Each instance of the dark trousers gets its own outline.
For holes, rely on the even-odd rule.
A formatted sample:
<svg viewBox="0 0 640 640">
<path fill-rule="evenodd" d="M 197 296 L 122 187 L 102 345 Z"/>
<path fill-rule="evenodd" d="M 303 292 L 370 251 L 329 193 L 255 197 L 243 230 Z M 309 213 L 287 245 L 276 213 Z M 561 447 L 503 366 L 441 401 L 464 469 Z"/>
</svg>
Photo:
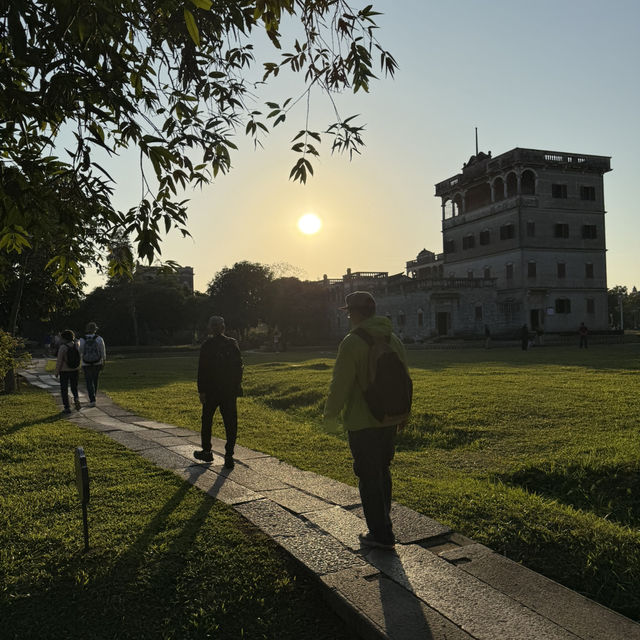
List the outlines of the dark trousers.
<svg viewBox="0 0 640 640">
<path fill-rule="evenodd" d="M 95 402 L 98 389 L 98 380 L 102 365 L 84 365 L 83 368 L 87 391 L 90 402 Z"/>
<path fill-rule="evenodd" d="M 70 405 L 69 404 L 68 389 L 71 388 L 71 392 L 74 399 L 76 402 L 78 399 L 78 382 L 79 374 L 78 369 L 74 371 L 60 371 L 59 376 L 62 400 L 65 409 L 69 409 Z"/>
<path fill-rule="evenodd" d="M 394 538 L 390 516 L 392 488 L 390 464 L 394 456 L 397 426 L 368 428 L 356 431 L 348 431 L 350 449 L 354 458 L 353 466 L 354 472 L 359 480 L 359 490 L 364 513 L 368 528 L 373 537 L 380 542 L 387 543 L 393 542 Z"/>
<path fill-rule="evenodd" d="M 582 335 L 580 336 L 579 347 L 582 348 L 588 348 L 588 342 L 587 337 L 586 335 Z"/>
<path fill-rule="evenodd" d="M 221 398 L 211 396 L 207 396 L 202 407 L 201 438 L 202 449 L 205 451 L 211 451 L 211 435 L 213 418 L 216 410 L 219 407 L 225 429 L 226 436 L 225 455 L 233 456 L 237 435 L 237 410 L 236 397 L 232 396 Z"/>
</svg>

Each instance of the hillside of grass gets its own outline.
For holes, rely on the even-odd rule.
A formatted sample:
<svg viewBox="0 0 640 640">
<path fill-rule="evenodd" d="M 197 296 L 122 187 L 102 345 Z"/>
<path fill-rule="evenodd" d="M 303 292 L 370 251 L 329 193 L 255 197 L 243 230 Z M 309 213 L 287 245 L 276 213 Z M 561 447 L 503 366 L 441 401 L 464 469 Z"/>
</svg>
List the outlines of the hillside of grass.
<svg viewBox="0 0 640 640">
<path fill-rule="evenodd" d="M 588 351 L 564 347 L 537 348 L 523 353 L 520 349 L 409 351 L 415 386 L 415 405 L 410 423 L 400 436 L 393 468 L 395 500 L 440 521 L 513 559 L 636 620 L 640 619 L 640 421 L 638 413 L 640 351 L 637 345 L 594 346 Z M 245 396 L 239 400 L 239 443 L 268 453 L 292 464 L 355 485 L 345 436 L 328 436 L 318 428 L 334 357 L 332 353 L 308 353 L 245 354 Z M 198 430 L 201 411 L 195 387 L 196 355 L 181 357 L 113 360 L 103 374 L 104 387 L 116 402 L 144 416 Z M 214 422 L 214 435 L 225 437 L 219 415 Z"/>
</svg>

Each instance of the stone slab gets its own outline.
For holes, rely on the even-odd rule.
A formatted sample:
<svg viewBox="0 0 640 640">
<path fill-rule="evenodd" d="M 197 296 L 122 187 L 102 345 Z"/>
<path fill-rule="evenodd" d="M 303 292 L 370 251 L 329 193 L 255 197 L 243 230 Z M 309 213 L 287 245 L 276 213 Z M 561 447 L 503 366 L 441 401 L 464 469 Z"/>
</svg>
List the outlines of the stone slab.
<svg viewBox="0 0 640 640">
<path fill-rule="evenodd" d="M 421 600 L 478 640 L 571 640 L 577 640 L 577 636 L 471 575 L 418 545 L 397 546 L 393 553 L 373 549 L 366 556 L 368 562 L 406 589 L 412 590 Z"/>
<path fill-rule="evenodd" d="M 165 433 L 170 436 L 182 438 L 190 437 L 196 435 L 194 431 L 187 429 L 179 427 L 175 427 L 173 428 L 166 428 L 162 430 Z"/>
<path fill-rule="evenodd" d="M 214 472 L 225 475 L 236 482 L 252 490 L 260 492 L 287 488 L 287 485 L 276 479 L 258 473 L 241 463 L 237 463 L 233 469 L 225 469 L 222 465 L 222 461 L 218 465 L 214 459 Z"/>
<path fill-rule="evenodd" d="M 462 562 L 457 565 L 460 569 L 478 578 L 507 595 L 581 637 L 590 640 L 609 640 L 613 639 L 640 640 L 640 625 L 525 567 L 478 544 L 450 552 L 445 552 L 440 555 L 451 562 Z"/>
<path fill-rule="evenodd" d="M 258 451 L 253 450 L 240 445 L 236 444 L 234 452 L 234 457 L 241 461 L 245 461 L 260 458 L 270 457 L 268 454 Z"/>
<path fill-rule="evenodd" d="M 360 504 L 360 496 L 357 488 L 317 474 L 309 471 L 305 471 L 300 475 L 296 474 L 293 478 L 292 484 L 300 489 L 313 494 L 327 501 L 341 506 L 352 507 Z"/>
<path fill-rule="evenodd" d="M 178 475 L 214 498 L 229 505 L 234 505 L 257 500 L 260 495 L 236 483 L 224 476 L 217 474 L 206 467 L 195 465 L 186 468 L 174 470 Z"/>
<path fill-rule="evenodd" d="M 270 537 L 293 537 L 304 535 L 309 528 L 309 525 L 280 506 L 266 499 L 260 499 L 249 503 L 237 505 L 234 509 Z"/>
<path fill-rule="evenodd" d="M 196 459 L 193 455 L 194 451 L 200 449 L 192 444 L 183 442 L 185 439 L 168 437 L 169 440 L 177 440 L 179 443 L 166 448 L 190 460 L 192 465 L 198 465 L 207 467 L 214 471 L 214 465 L 218 464 L 222 464 L 224 458 L 220 455 L 214 455 L 214 460 L 210 462 L 207 462 Z M 162 439 L 158 444 L 165 446 L 165 439 Z"/>
<path fill-rule="evenodd" d="M 317 575 L 321 576 L 355 566 L 361 566 L 365 564 L 361 557 L 347 549 L 332 537 L 316 529 L 308 528 L 304 535 L 276 537 L 273 539 L 284 548 L 310 571 Z"/>
<path fill-rule="evenodd" d="M 135 424 L 148 429 L 161 429 L 159 430 L 175 428 L 175 426 L 150 420 L 139 420 L 133 424 Z"/>
<path fill-rule="evenodd" d="M 292 486 L 298 486 L 298 483 L 303 483 L 305 479 L 305 472 L 277 459 L 271 456 L 267 456 L 249 460 L 248 465 L 257 472 L 276 478 Z"/>
<path fill-rule="evenodd" d="M 391 518 L 393 523 L 394 533 L 397 541 L 402 544 L 408 544 L 422 541 L 441 536 L 446 535 L 452 532 L 450 528 L 428 517 L 414 511 L 404 506 L 394 502 L 391 509 Z M 353 510 L 356 515 L 364 519 L 363 511 L 361 505 Z"/>
<path fill-rule="evenodd" d="M 331 508 L 331 505 L 315 497 L 305 493 L 295 488 L 289 488 L 285 489 L 278 489 L 264 492 L 264 496 L 296 514 L 303 514 L 314 511 Z"/>
<path fill-rule="evenodd" d="M 474 640 L 471 636 L 429 607 L 412 593 L 388 578 L 369 565 L 350 568 L 322 576 L 321 581 L 330 590 L 329 603 L 335 608 L 336 612 L 349 622 L 349 626 L 364 640 Z"/>
<path fill-rule="evenodd" d="M 334 506 L 324 510 L 310 512 L 304 515 L 310 521 L 335 538 L 345 546 L 355 551 L 360 550 L 361 546 L 358 535 L 367 531 L 366 523 L 360 518 L 339 506 Z"/>
<path fill-rule="evenodd" d="M 141 456 L 163 468 L 169 470 L 185 468 L 192 464 L 192 461 L 172 451 L 160 446 L 157 446 L 152 448 L 142 450 L 139 452 Z"/>
<path fill-rule="evenodd" d="M 107 436 L 134 451 L 142 451 L 140 450 L 151 448 L 156 446 L 156 444 L 148 440 L 144 440 L 133 433 L 120 431 L 108 431 Z"/>
</svg>

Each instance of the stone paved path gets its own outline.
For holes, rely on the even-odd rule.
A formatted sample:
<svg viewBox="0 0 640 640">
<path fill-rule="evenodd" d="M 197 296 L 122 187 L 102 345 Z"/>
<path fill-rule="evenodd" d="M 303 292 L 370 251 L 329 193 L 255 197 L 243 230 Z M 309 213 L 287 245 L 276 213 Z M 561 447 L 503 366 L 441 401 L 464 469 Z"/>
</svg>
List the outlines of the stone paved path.
<svg viewBox="0 0 640 640">
<path fill-rule="evenodd" d="M 142 418 L 114 404 L 105 394 L 99 394 L 96 408 L 85 408 L 66 417 L 81 427 L 99 431 L 164 469 L 170 470 L 208 494 L 229 505 L 263 531 L 317 577 L 330 604 L 355 632 L 367 639 L 414 640 L 640 640 L 640 625 L 623 617 L 453 531 L 439 523 L 398 504 L 393 504 L 393 517 L 398 543 L 394 552 L 361 549 L 357 537 L 365 528 L 357 489 L 289 465 L 263 453 L 237 446 L 235 469 L 223 469 L 224 440 L 213 440 L 214 462 L 205 464 L 193 458 L 193 451 L 199 447 L 199 435 L 194 431 Z M 54 394 L 61 407 L 58 380 L 44 372 L 45 360 L 38 360 L 20 374 L 30 383 Z"/>
</svg>

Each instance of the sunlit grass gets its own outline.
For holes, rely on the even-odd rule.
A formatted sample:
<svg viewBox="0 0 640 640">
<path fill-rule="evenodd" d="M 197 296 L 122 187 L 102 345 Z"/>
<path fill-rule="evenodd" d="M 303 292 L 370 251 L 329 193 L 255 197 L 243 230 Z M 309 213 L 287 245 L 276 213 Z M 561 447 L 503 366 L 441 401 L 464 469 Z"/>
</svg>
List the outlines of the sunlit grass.
<svg viewBox="0 0 640 640">
<path fill-rule="evenodd" d="M 395 499 L 631 617 L 640 618 L 640 448 L 638 407 L 640 349 L 635 345 L 590 348 L 589 352 L 571 348 L 506 349 L 409 352 L 415 386 L 414 412 L 408 428 L 400 435 L 393 470 Z M 239 442 L 304 468 L 355 485 L 345 437 L 327 436 L 318 427 L 334 359 L 330 354 L 289 353 L 246 355 L 245 396 L 239 400 L 240 421 Z M 195 388 L 196 356 L 121 360 L 109 364 L 104 376 L 105 387 L 116 401 L 143 415 L 199 430 L 200 408 Z M 213 426 L 217 436 L 225 437 L 219 416 Z"/>
<path fill-rule="evenodd" d="M 97 432 L 86 431 L 62 419 L 49 393 L 29 388 L 18 395 L 0 397 L 0 615 L 2 638 L 129 638 L 168 639 L 307 638 L 328 640 L 350 637 L 342 631 L 342 623 L 323 604 L 320 593 L 274 543 L 229 508 Z M 81 510 L 74 480 L 74 449 L 83 445 L 87 457 L 91 486 L 89 510 L 90 552 L 84 553 Z"/>
</svg>

